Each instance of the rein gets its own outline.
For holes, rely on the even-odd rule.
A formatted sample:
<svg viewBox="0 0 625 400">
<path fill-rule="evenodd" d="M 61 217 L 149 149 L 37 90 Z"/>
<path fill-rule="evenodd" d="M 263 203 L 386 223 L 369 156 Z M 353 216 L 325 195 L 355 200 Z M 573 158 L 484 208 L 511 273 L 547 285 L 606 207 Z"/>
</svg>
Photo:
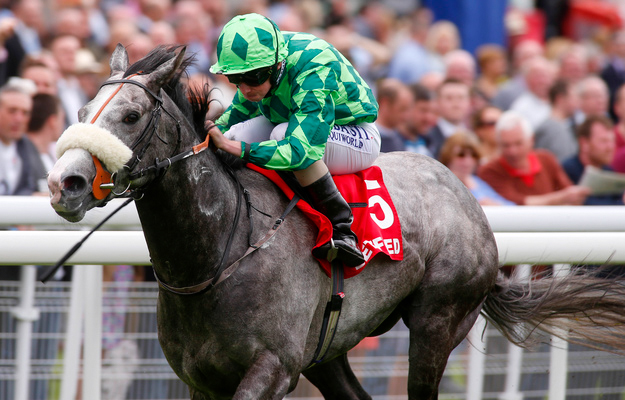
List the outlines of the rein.
<svg viewBox="0 0 625 400">
<path fill-rule="evenodd" d="M 175 118 L 173 114 L 163 107 L 163 98 L 151 90 L 143 83 L 129 79 L 141 73 L 136 73 L 124 79 L 117 79 L 104 82 L 101 87 L 113 84 L 121 84 L 109 97 L 100 108 L 90 122 L 94 123 L 115 95 L 120 91 L 124 84 L 132 84 L 140 87 L 155 100 L 156 106 L 152 111 L 148 123 L 137 138 L 129 147 L 133 152 L 144 141 L 144 145 L 137 151 L 132 163 L 123 167 L 131 172 L 141 160 L 151 143 L 155 134 L 163 143 L 169 144 L 156 133 L 162 110 L 175 121 L 178 137 L 178 141 L 174 153 L 178 150 L 181 139 L 181 121 Z M 113 193 L 119 196 L 131 188 L 132 182 L 152 172 L 158 175 L 164 172 L 171 164 L 203 151 L 208 147 L 208 136 L 205 141 L 189 150 L 173 156 L 162 161 L 156 159 L 155 164 L 136 172 L 132 172 L 127 176 L 128 182 L 126 189 L 121 193 Z M 112 174 L 103 167 L 97 158 L 93 156 L 97 179 L 93 183 L 93 193 L 95 198 L 99 200 L 106 198 L 115 187 L 115 173 Z"/>
<path fill-rule="evenodd" d="M 113 211 L 107 216 L 99 223 L 86 235 L 69 250 L 41 279 L 41 283 L 46 283 L 51 277 L 55 275 L 59 268 L 61 268 L 66 261 L 79 249 L 90 236 L 119 211 L 135 199 L 129 198 L 117 208 Z"/>
<path fill-rule="evenodd" d="M 134 181 L 150 173 L 154 173 L 158 176 L 163 173 L 174 163 L 200 153 L 208 148 L 209 136 L 201 143 L 185 151 L 161 161 L 156 159 L 154 164 L 136 172 L 132 172 L 147 150 L 154 135 L 167 144 L 156 132 L 162 109 L 175 121 L 178 135 L 178 143 L 174 152 L 178 149 L 181 138 L 181 123 L 166 109 L 162 107 L 163 99 L 140 82 L 128 79 L 135 74 L 125 79 L 107 81 L 101 85 L 121 84 L 104 103 L 91 121 L 92 124 L 97 120 L 104 108 L 126 83 L 133 84 L 140 87 L 153 97 L 157 103 L 148 123 L 139 136 L 130 147 L 133 151 L 137 146 L 146 141 L 130 165 L 124 166 L 129 172 L 128 176 L 129 182 L 126 190 L 118 195 L 122 195 L 128 191 Z M 292 209 L 300 198 L 294 197 L 285 211 L 261 240 L 250 246 L 243 256 L 226 268 L 226 265 L 234 238 L 235 230 L 239 222 L 242 198 L 246 198 L 248 214 L 253 229 L 251 214 L 251 204 L 248 191 L 244 189 L 236 174 L 228 164 L 222 164 L 235 183 L 237 201 L 233 223 L 233 228 L 229 234 L 224 252 L 218 265 L 217 271 L 213 277 L 199 284 L 187 287 L 179 288 L 167 284 L 162 281 L 154 270 L 154 274 L 160 287 L 172 293 L 183 295 L 192 295 L 202 293 L 224 280 L 238 268 L 240 261 L 259 248 L 276 233 L 285 217 Z M 104 199 L 115 186 L 114 175 L 105 170 L 98 159 L 93 155 L 96 172 L 96 177 L 93 184 L 95 193 L 96 189 Z M 131 202 L 132 197 L 108 216 L 67 252 L 42 281 L 46 281 L 77 251 L 93 232 L 98 229 L 119 210 Z M 108 177 L 110 183 L 101 183 Z"/>
<path fill-rule="evenodd" d="M 163 98 L 152 91 L 143 83 L 129 79 L 132 75 L 125 79 L 111 80 L 103 83 L 102 86 L 113 84 L 121 84 L 119 88 L 113 93 L 98 112 L 92 121 L 92 124 L 110 100 L 120 89 L 126 83 L 136 85 L 143 89 L 157 102 L 148 123 L 139 136 L 130 147 L 133 151 L 144 141 L 143 147 L 139 149 L 131 164 L 125 167 L 129 172 L 128 177 L 129 181 L 128 188 L 132 186 L 132 182 L 150 173 L 154 173 L 158 176 L 163 173 L 174 163 L 200 153 L 208 148 L 209 136 L 207 135 L 205 141 L 187 150 L 161 161 L 157 158 L 153 164 L 136 172 L 132 172 L 148 149 L 155 134 L 162 141 L 166 144 L 168 143 L 156 133 L 162 109 L 176 122 L 178 141 L 174 153 L 178 149 L 181 139 L 181 123 L 166 108 L 162 107 Z M 238 178 L 230 166 L 226 164 L 222 164 L 235 183 L 237 194 L 237 201 L 233 223 L 233 227 L 229 234 L 226 245 L 214 277 L 200 284 L 184 288 L 178 288 L 165 284 L 154 271 L 159 286 L 173 293 L 182 294 L 199 294 L 211 288 L 218 282 L 222 281 L 221 277 L 226 267 L 226 262 L 229 256 L 236 228 L 240 218 L 241 200 L 243 196 L 243 188 Z M 99 186 L 106 188 L 114 188 L 115 182 Z M 236 263 L 251 252 L 251 251 L 240 258 Z"/>
<path fill-rule="evenodd" d="M 214 277 L 199 284 L 187 287 L 177 288 L 164 283 L 158 276 L 154 269 L 154 273 L 156 280 L 160 287 L 172 293 L 179 295 L 193 295 L 200 294 L 212 288 L 226 279 L 239 267 L 241 261 L 246 257 L 255 251 L 261 248 L 263 244 L 267 242 L 270 238 L 274 236 L 282 225 L 282 223 L 288 214 L 295 206 L 300 199 L 296 194 L 290 202 L 283 213 L 275 222 L 273 226 L 260 240 L 255 243 L 250 245 L 243 255 L 226 268 L 222 257 L 222 263 L 219 270 Z M 228 245 L 231 244 L 229 240 Z"/>
<path fill-rule="evenodd" d="M 99 109 L 89 123 L 94 124 L 101 114 L 104 109 L 117 94 L 126 83 L 134 84 L 142 88 L 155 99 L 156 105 L 149 120 L 147 125 L 143 130 L 137 139 L 129 148 L 133 151 L 146 136 L 147 140 L 145 147 L 141 148 L 132 163 L 128 168 L 133 169 L 147 150 L 151 142 L 152 137 L 156 131 L 156 128 L 160 119 L 161 106 L 163 99 L 152 91 L 142 83 L 129 79 L 140 74 L 129 75 L 126 79 L 111 80 L 103 83 L 100 88 L 107 85 L 114 84 L 121 84 L 108 98 Z M 96 168 L 96 178 L 93 183 L 93 193 L 95 198 L 99 200 L 106 198 L 114 187 L 111 173 L 105 169 L 97 158 L 93 155 L 94 164 Z M 110 184 L 101 183 L 108 179 Z M 178 131 L 180 131 L 179 124 Z"/>
<path fill-rule="evenodd" d="M 112 80 L 104 82 L 101 87 L 112 84 L 121 84 L 119 88 L 107 100 L 91 122 L 92 124 L 100 114 L 102 110 L 108 103 L 112 97 L 116 95 L 120 88 L 126 83 L 138 86 L 145 90 L 156 101 L 156 105 L 146 126 L 138 137 L 129 148 L 134 151 L 142 142 L 146 142 L 138 151 L 130 165 L 126 166 L 127 170 L 131 171 L 128 176 L 129 181 L 128 188 L 132 186 L 132 182 L 152 172 L 158 176 L 171 166 L 171 164 L 202 152 L 208 148 L 208 135 L 205 141 L 195 146 L 191 149 L 170 157 L 162 161 L 156 159 L 154 165 L 148 167 L 136 172 L 131 172 L 141 160 L 151 143 L 152 139 L 155 134 L 164 144 L 168 143 L 156 133 L 162 110 L 175 121 L 178 139 L 174 154 L 177 150 L 181 140 L 181 122 L 172 115 L 166 108 L 162 107 L 163 101 L 162 97 L 150 90 L 147 86 L 140 82 L 128 79 L 136 75 L 134 74 L 125 79 Z M 111 177 L 111 182 L 99 186 L 100 189 L 112 189 L 115 185 Z"/>
</svg>

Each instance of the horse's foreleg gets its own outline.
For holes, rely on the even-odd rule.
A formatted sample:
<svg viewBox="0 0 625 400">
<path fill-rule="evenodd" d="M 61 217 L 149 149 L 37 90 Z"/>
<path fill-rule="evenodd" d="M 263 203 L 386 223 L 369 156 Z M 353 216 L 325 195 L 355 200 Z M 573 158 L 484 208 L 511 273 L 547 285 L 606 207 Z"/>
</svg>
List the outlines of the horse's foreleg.
<svg viewBox="0 0 625 400">
<path fill-rule="evenodd" d="M 190 395 L 190 399 L 193 400 L 212 400 L 212 399 L 209 395 L 201 393 L 192 388 L 189 388 Z"/>
<path fill-rule="evenodd" d="M 311 368 L 303 372 L 303 375 L 320 390 L 325 399 L 360 400 L 371 400 L 371 397 L 364 390 L 349 365 L 346 354 L 345 354 L 320 365 Z"/>
<path fill-rule="evenodd" d="M 287 371 L 285 367 L 280 361 L 277 356 L 267 351 L 261 354 L 247 371 L 244 376 L 239 385 L 232 400 L 281 400 L 287 395 L 291 380 L 291 376 Z"/>
</svg>

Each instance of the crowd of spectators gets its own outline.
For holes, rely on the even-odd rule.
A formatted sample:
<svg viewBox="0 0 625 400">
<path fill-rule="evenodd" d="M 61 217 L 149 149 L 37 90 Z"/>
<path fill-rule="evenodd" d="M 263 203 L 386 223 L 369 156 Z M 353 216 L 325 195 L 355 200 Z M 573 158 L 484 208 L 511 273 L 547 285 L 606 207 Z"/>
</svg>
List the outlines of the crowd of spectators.
<svg viewBox="0 0 625 400">
<path fill-rule="evenodd" d="M 7 0 L 0 11 L 0 195 L 47 195 L 45 174 L 56 160 L 54 144 L 65 127 L 78 121 L 78 110 L 94 95 L 109 74 L 108 59 L 118 42 L 125 46 L 132 64 L 158 45 L 184 44 L 196 60 L 186 75 L 191 88 L 207 82 L 216 89 L 209 117 L 216 118 L 229 104 L 236 89 L 224 77 L 208 72 L 215 59 L 216 40 L 223 25 L 235 14 L 255 12 L 271 17 L 283 31 L 308 31 L 330 42 L 349 59 L 376 94 L 379 106 L 378 126 L 382 137 L 382 152 L 409 151 L 438 159 L 461 179 L 482 205 L 548 205 L 623 204 L 623 192 L 597 196 L 578 184 L 588 165 L 604 171 L 625 172 L 625 29 L 618 25 L 585 27 L 585 35 L 563 36 L 563 29 L 554 30 L 550 19 L 544 34 L 521 37 L 512 0 L 506 20 L 508 37 L 501 43 L 483 43 L 472 52 L 464 50 L 459 27 L 447 20 L 435 20 L 433 12 L 416 1 L 398 11 L 392 1 L 249 0 L 229 2 L 225 0 L 56 0 Z M 594 124 L 581 129 L 588 119 Z"/>
<path fill-rule="evenodd" d="M 452 136 L 462 133 L 455 146 L 446 149 L 447 165 L 456 165 L 461 154 L 471 154 L 477 159 L 467 183 L 489 186 L 508 203 L 533 204 L 535 176 L 549 172 L 550 182 L 539 190 L 543 196 L 574 185 L 568 176 L 553 169 L 575 157 L 582 166 L 597 164 L 590 158 L 582 156 L 579 144 L 589 140 L 576 135 L 586 117 L 607 115 L 615 125 L 611 132 L 611 160 L 595 167 L 625 172 L 625 132 L 621 118 L 625 110 L 621 87 L 625 81 L 625 36 L 619 27 L 600 27 L 581 38 L 553 35 L 523 40 L 510 36 L 505 45 L 484 42 L 472 53 L 463 49 L 460 31 L 452 21 L 435 20 L 432 11 L 416 4 L 409 10 L 405 7 L 400 15 L 384 0 L 362 2 L 301 0 L 227 2 L 223 0 L 142 0 L 126 1 L 24 0 L 5 2 L 0 19 L 0 132 L 4 132 L 0 144 L 0 194 L 46 193 L 41 177 L 34 179 L 24 174 L 49 168 L 55 158 L 54 141 L 67 125 L 77 122 L 77 110 L 93 97 L 108 74 L 108 59 L 117 42 L 127 47 L 131 64 L 160 44 L 185 44 L 196 60 L 187 73 L 191 86 L 207 82 L 216 88 L 212 117 L 227 107 L 236 88 L 221 76 L 210 75 L 208 69 L 215 60 L 216 39 L 222 27 L 234 14 L 257 12 L 272 18 L 285 31 L 309 31 L 333 43 L 352 63 L 376 93 L 380 109 L 377 123 L 382 134 L 382 151 L 412 151 L 436 158 Z M 547 204 L 586 204 L 589 193 L 579 188 L 574 196 L 554 196 Z M 523 143 L 506 142 L 506 132 L 517 127 Z M 518 126 L 502 126 L 501 116 L 513 111 L 513 119 Z M 500 192 L 509 185 L 517 187 L 524 195 Z M 37 150 L 42 159 L 33 161 L 24 149 Z M 18 91 L 33 100 L 17 106 Z M 496 175 L 487 173 L 495 168 L 501 171 Z"/>
</svg>

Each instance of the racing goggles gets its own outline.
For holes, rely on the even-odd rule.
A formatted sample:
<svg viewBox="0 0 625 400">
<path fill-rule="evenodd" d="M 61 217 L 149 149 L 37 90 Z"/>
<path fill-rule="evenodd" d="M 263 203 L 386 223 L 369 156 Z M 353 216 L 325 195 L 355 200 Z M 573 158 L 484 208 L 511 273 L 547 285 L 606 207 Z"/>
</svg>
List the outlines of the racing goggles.
<svg viewBox="0 0 625 400">
<path fill-rule="evenodd" d="M 259 86 L 268 80 L 272 73 L 272 66 L 270 66 L 239 74 L 230 74 L 226 75 L 229 82 L 237 86 L 243 83 L 249 86 Z"/>
</svg>

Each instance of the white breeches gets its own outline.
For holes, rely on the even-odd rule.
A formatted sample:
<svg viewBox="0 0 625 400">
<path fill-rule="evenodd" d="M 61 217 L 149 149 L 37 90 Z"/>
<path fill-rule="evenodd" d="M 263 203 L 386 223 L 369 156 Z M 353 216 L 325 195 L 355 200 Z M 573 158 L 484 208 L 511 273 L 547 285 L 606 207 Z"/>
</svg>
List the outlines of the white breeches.
<svg viewBox="0 0 625 400">
<path fill-rule="evenodd" d="M 331 174 L 338 175 L 358 172 L 371 166 L 379 155 L 381 142 L 379 131 L 374 123 L 363 123 L 356 125 L 334 126 L 328 138 L 323 159 Z M 263 116 L 259 116 L 232 126 L 229 131 L 225 134 L 229 139 L 251 143 L 273 140 L 279 141 L 284 139 L 288 123 L 283 123 L 276 126 Z"/>
</svg>

